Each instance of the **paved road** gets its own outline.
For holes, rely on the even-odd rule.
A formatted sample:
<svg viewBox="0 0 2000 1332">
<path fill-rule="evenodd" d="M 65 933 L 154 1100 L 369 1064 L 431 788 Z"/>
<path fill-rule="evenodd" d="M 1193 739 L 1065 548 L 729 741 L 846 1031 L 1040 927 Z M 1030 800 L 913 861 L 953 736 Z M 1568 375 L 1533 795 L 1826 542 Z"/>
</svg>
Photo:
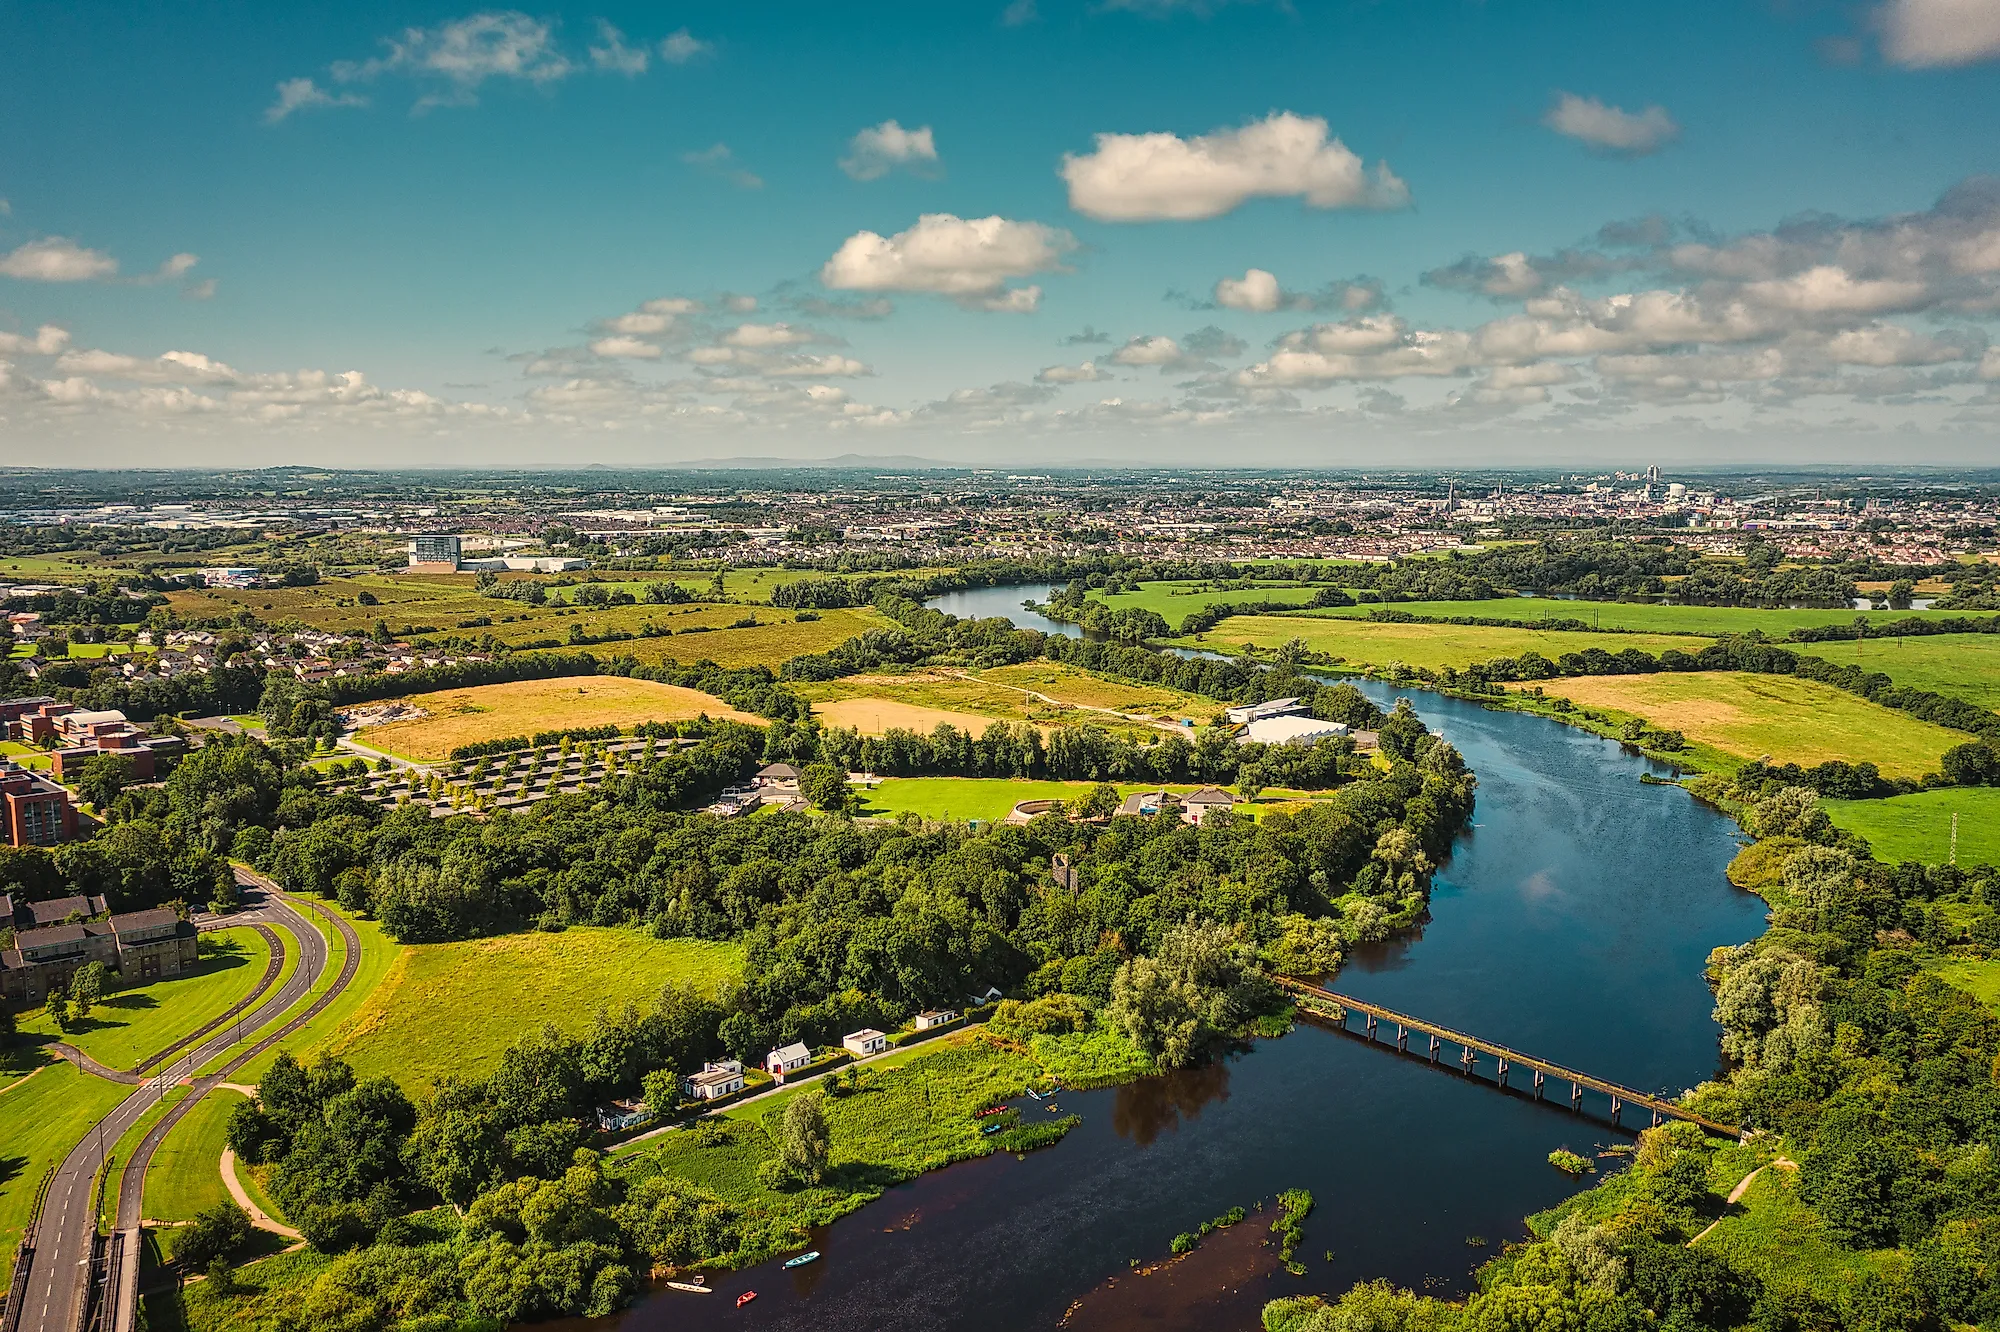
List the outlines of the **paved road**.
<svg viewBox="0 0 2000 1332">
<path fill-rule="evenodd" d="M 54 1172 L 33 1236 L 33 1251 L 20 1309 L 9 1311 L 5 1332 L 72 1332 L 85 1300 L 97 1227 L 94 1200 L 94 1180 L 106 1154 L 171 1085 L 229 1050 L 243 1030 L 254 1030 L 270 1022 L 303 998 L 326 970 L 326 941 L 270 881 L 239 867 L 236 877 L 245 890 L 246 917 L 285 924 L 301 946 L 300 966 L 238 1025 L 219 1032 L 174 1061 L 161 1075 L 144 1083 L 100 1121 Z M 338 994 L 358 963 L 358 939 L 336 919 L 349 943 L 341 980 L 300 1019 L 237 1058 L 221 1075 L 201 1080 L 167 1123 L 215 1082 L 294 1029 Z M 136 1184 L 121 1196 L 121 1218 L 128 1202 L 135 1212 L 143 1204 L 143 1164 Z M 162 1133 L 157 1127 L 142 1149 L 147 1160 Z"/>
</svg>

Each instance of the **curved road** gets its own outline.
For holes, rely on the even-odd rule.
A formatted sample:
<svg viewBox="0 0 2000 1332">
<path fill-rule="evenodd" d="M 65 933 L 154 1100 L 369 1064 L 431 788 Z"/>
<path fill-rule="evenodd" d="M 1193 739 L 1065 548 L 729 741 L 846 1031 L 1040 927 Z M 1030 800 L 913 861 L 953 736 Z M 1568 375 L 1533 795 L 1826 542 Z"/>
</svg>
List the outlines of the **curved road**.
<svg viewBox="0 0 2000 1332">
<path fill-rule="evenodd" d="M 298 941 L 302 960 L 291 976 L 238 1024 L 213 1036 L 177 1059 L 163 1074 L 143 1084 L 102 1119 L 55 1171 L 32 1235 L 32 1258 L 24 1242 L 23 1256 L 30 1266 L 19 1311 L 9 1310 L 6 1332 L 72 1332 L 89 1301 L 89 1284 L 97 1234 L 94 1183 L 106 1153 L 170 1087 L 231 1048 L 244 1027 L 254 1030 L 277 1018 L 310 992 L 327 968 L 326 940 L 273 882 L 239 866 L 237 880 L 246 890 L 246 910 L 236 918 L 241 924 L 260 920 L 285 924 Z M 346 954 L 339 978 L 314 1004 L 277 1031 L 231 1060 L 219 1073 L 195 1080 L 188 1096 L 150 1131 L 127 1165 L 121 1183 L 119 1226 L 136 1228 L 142 1207 L 145 1168 L 168 1129 L 208 1090 L 318 1014 L 344 990 L 358 967 L 359 941 L 350 925 L 333 913 L 324 913 L 341 932 Z M 128 1311 L 137 1292 L 119 1292 Z"/>
</svg>

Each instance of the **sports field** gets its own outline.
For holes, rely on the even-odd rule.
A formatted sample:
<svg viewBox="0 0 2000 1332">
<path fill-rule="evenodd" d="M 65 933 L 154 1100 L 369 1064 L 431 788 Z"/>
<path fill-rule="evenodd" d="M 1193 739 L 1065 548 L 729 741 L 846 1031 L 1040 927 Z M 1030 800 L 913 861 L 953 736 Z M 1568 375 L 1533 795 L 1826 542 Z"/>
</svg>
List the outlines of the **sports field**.
<svg viewBox="0 0 2000 1332">
<path fill-rule="evenodd" d="M 1923 637 L 1901 637 L 1800 644 L 1794 649 L 1803 654 L 1888 675 L 1899 686 L 1927 690 L 1992 709 L 2000 706 L 2000 634 L 1954 634 Z"/>
<path fill-rule="evenodd" d="M 1390 609 L 1424 617 L 1468 617 L 1530 621 L 1553 618 L 1574 619 L 1596 627 L 1646 632 L 1717 636 L 1758 630 L 1771 637 L 1782 637 L 1795 628 L 1851 624 L 1859 614 L 1876 623 L 1935 614 L 1931 612 L 1859 612 L 1849 609 L 1809 609 L 1714 607 L 1620 603 L 1540 597 L 1505 597 L 1474 601 L 1422 601 L 1301 611 L 1303 616 L 1364 619 L 1375 609 Z M 1811 651 L 1815 645 L 1801 645 L 1801 650 Z"/>
<path fill-rule="evenodd" d="M 1924 722 L 1829 686 L 1793 677 L 1727 672 L 1581 677 L 1537 682 L 1544 691 L 1589 708 L 1642 719 L 1659 728 L 1680 731 L 1691 741 L 1706 745 L 1741 763 L 1769 756 L 1773 762 L 1812 766 L 1828 760 L 1874 763 L 1884 775 L 1913 777 L 1937 770 L 1943 751 L 1966 740 L 1964 734 Z"/>
<path fill-rule="evenodd" d="M 1551 659 L 1596 647 L 1612 653 L 1632 648 L 1656 654 L 1671 648 L 1684 651 L 1701 646 L 1704 640 L 1650 634 L 1558 633 L 1525 628 L 1384 623 L 1335 618 L 1260 615 L 1229 617 L 1203 637 L 1175 640 L 1185 645 L 1227 649 L 1246 644 L 1265 649 L 1277 648 L 1296 637 L 1308 648 L 1328 654 L 1351 666 L 1462 667 L 1533 650 Z"/>
<path fill-rule="evenodd" d="M 45 1010 L 35 1010 L 18 1018 L 22 1035 L 71 1043 L 108 1068 L 125 1070 L 206 1024 L 249 995 L 263 975 L 270 950 L 253 929 L 238 928 L 203 934 L 200 941 L 203 955 L 189 974 L 115 991 L 94 1007 L 77 1031 L 63 1036 Z"/>
<path fill-rule="evenodd" d="M 2000 788 L 1942 788 L 1881 800 L 1823 802 L 1832 822 L 1867 839 L 1878 859 L 1890 862 L 1944 863 L 1952 854 L 1952 815 L 1958 815 L 1957 860 L 1961 865 L 2000 864 Z"/>
<path fill-rule="evenodd" d="M 692 940 L 662 940 L 625 928 L 575 927 L 556 933 L 532 932 L 479 940 L 399 947 L 379 985 L 319 1052 L 350 1061 L 360 1077 L 388 1074 L 416 1093 L 445 1073 L 475 1078 L 490 1072 L 506 1048 L 550 1021 L 571 1032 L 583 1029 L 600 1006 L 621 1006 L 628 1000 L 649 1008 L 666 984 L 691 982 L 711 992 L 740 972 L 741 946 Z"/>
<path fill-rule="evenodd" d="M 543 731 L 616 724 L 628 728 L 641 722 L 684 720 L 701 714 L 761 725 L 764 720 L 731 708 L 710 694 L 652 681 L 616 676 L 587 676 L 506 683 L 417 695 L 399 702 L 425 710 L 425 717 L 363 728 L 354 738 L 361 744 L 424 760 L 444 759 L 455 746 Z"/>
</svg>

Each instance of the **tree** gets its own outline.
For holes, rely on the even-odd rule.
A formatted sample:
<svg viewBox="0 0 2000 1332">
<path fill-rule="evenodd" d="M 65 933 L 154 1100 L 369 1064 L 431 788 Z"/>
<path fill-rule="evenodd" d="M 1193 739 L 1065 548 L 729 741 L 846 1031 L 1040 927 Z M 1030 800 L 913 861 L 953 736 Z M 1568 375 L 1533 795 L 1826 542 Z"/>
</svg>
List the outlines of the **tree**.
<svg viewBox="0 0 2000 1332">
<path fill-rule="evenodd" d="M 92 1007 L 101 1002 L 109 973 L 108 969 L 102 961 L 91 961 L 78 970 L 72 978 L 69 995 L 74 1017 L 80 1021 L 87 1018 Z"/>
<path fill-rule="evenodd" d="M 1236 785 L 1237 792 L 1246 803 L 1254 803 L 1265 788 L 1261 770 L 1254 765 L 1247 764 L 1238 770 Z"/>
<path fill-rule="evenodd" d="M 1121 801 L 1116 787 L 1109 783 L 1101 782 L 1092 787 L 1078 808 L 1079 816 L 1086 819 L 1110 818 L 1115 813 Z"/>
<path fill-rule="evenodd" d="M 45 999 L 45 1010 L 59 1033 L 68 1034 L 72 1032 L 74 1025 L 71 1003 L 60 984 L 52 984 Z"/>
<path fill-rule="evenodd" d="M 108 808 L 118 796 L 136 777 L 136 769 L 131 759 L 122 755 L 101 753 L 80 764 L 75 785 L 85 800 L 101 809 Z"/>
<path fill-rule="evenodd" d="M 1226 925 L 1189 921 L 1166 931 L 1156 957 L 1134 957 L 1122 965 L 1114 978 L 1106 1018 L 1166 1068 L 1184 1067 L 1197 1061 L 1215 1037 L 1232 1029 L 1254 1009 L 1261 977 L 1251 969 L 1249 953 Z"/>
<path fill-rule="evenodd" d="M 445 1076 L 437 1081 L 430 1097 L 421 1104 L 418 1122 L 403 1150 L 403 1156 L 423 1182 L 448 1201 L 460 1205 L 468 1203 L 483 1188 L 501 1176 L 508 1145 L 495 1107 L 486 1095 L 484 1085 Z"/>
<path fill-rule="evenodd" d="M 1399 699 L 1393 712 L 1378 725 L 1378 742 L 1382 751 L 1394 758 L 1414 760 L 1419 743 L 1429 732 L 1415 712 L 1408 699 Z"/>
<path fill-rule="evenodd" d="M 186 1271 L 203 1269 L 242 1245 L 250 1236 L 252 1227 L 247 1213 L 232 1202 L 223 1201 L 199 1213 L 192 1224 L 174 1231 L 173 1258 Z"/>
<path fill-rule="evenodd" d="M 818 808 L 829 813 L 843 813 L 849 808 L 851 795 L 844 772 L 833 764 L 811 764 L 802 771 L 800 779 L 801 794 Z"/>
<path fill-rule="evenodd" d="M 785 1106 L 779 1128 L 780 1158 L 787 1169 L 806 1181 L 817 1184 L 825 1177 L 830 1150 L 830 1132 L 825 1115 L 825 1093 L 819 1089 L 800 1094 Z"/>
</svg>

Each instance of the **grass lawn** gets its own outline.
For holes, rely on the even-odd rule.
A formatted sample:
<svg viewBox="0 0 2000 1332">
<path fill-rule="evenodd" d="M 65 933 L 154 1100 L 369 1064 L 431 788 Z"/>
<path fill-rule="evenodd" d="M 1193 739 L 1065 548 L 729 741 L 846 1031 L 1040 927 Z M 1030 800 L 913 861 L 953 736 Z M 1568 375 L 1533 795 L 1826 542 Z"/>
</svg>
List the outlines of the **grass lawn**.
<svg viewBox="0 0 2000 1332">
<path fill-rule="evenodd" d="M 234 1091 L 216 1090 L 203 1097 L 175 1126 L 156 1151 L 146 1181 L 143 1214 L 147 1219 L 168 1221 L 191 1220 L 202 1210 L 230 1199 L 219 1172 L 219 1159 L 226 1145 L 226 1127 L 231 1114 L 244 1098 Z"/>
<path fill-rule="evenodd" d="M 937 820 L 1002 820 L 1020 801 L 1048 799 L 1081 800 L 1096 784 L 1088 782 L 940 777 L 936 778 L 886 778 L 869 793 L 862 815 L 896 814 L 908 811 Z M 1311 796 L 1273 789 L 1260 794 L 1258 807 L 1277 808 Z M 1140 791 L 1160 789 L 1152 784 L 1117 783 L 1121 796 Z M 1183 793 L 1198 789 L 1191 785 L 1167 785 L 1167 790 Z"/>
<path fill-rule="evenodd" d="M 208 1023 L 249 995 L 261 978 L 269 958 L 269 948 L 254 930 L 246 927 L 205 934 L 200 939 L 202 954 L 196 967 L 185 975 L 115 992 L 92 1010 L 82 1029 L 63 1036 L 44 1010 L 21 1015 L 19 1026 L 23 1035 L 70 1042 L 107 1067 L 127 1069 Z"/>
<path fill-rule="evenodd" d="M 1135 591 L 1107 595 L 1100 591 L 1090 592 L 1090 599 L 1100 601 L 1112 610 L 1141 609 L 1156 612 L 1176 631 L 1188 615 L 1212 605 L 1234 605 L 1246 602 L 1278 602 L 1304 607 L 1316 593 L 1317 588 L 1292 586 L 1253 587 L 1247 590 L 1214 591 L 1207 581 L 1184 580 L 1142 583 Z"/>
<path fill-rule="evenodd" d="M 1807 655 L 1888 675 L 1896 684 L 1959 698 L 1989 709 L 2000 707 L 2000 634 L 1955 634 L 1926 637 L 1879 638 L 1798 645 L 1797 650 Z"/>
<path fill-rule="evenodd" d="M 1941 612 L 1859 612 L 1849 609 L 1810 609 L 1715 607 L 1617 603 L 1541 597 L 1504 597 L 1477 601 L 1396 602 L 1388 607 L 1415 615 L 1446 618 L 1462 616 L 1529 621 L 1551 618 L 1579 620 L 1603 628 L 1659 633 L 1716 636 L 1759 630 L 1772 637 L 1782 637 L 1795 628 L 1851 623 L 1860 614 L 1875 623 L 1945 614 Z M 1300 612 L 1303 616 L 1365 619 L 1377 605 L 1364 604 L 1353 607 L 1320 609 Z M 1815 652 L 1820 645 L 1806 644 L 1800 650 Z"/>
<path fill-rule="evenodd" d="M 1830 759 L 1873 763 L 1886 775 L 1917 776 L 1937 770 L 1943 751 L 1966 740 L 1965 735 L 1871 703 L 1831 686 L 1793 677 L 1727 672 L 1565 678 L 1539 682 L 1547 695 L 1567 697 L 1581 706 L 1642 718 L 1659 728 L 1679 730 L 1689 739 L 1743 762 L 1770 755 L 1776 763 L 1794 762 L 1808 767 Z"/>
<path fill-rule="evenodd" d="M 737 945 L 685 940 L 660 940 L 628 928 L 577 927 L 557 933 L 531 932 L 463 942 L 402 947 L 375 991 L 320 1049 L 351 1062 L 360 1078 L 386 1073 L 416 1093 L 447 1072 L 475 1077 L 489 1072 L 507 1047 L 549 1021 L 574 1032 L 589 1023 L 599 1005 L 620 1005 L 629 1000 L 648 1008 L 668 982 L 691 982 L 711 991 L 739 973 L 741 953 Z"/>
<path fill-rule="evenodd" d="M 131 1091 L 130 1087 L 83 1075 L 71 1064 L 64 1062 L 47 1065 L 32 1075 L 9 1085 L 0 1095 L 0 1284 L 11 1274 L 13 1258 L 42 1179 L 87 1133 L 91 1125 Z"/>
<path fill-rule="evenodd" d="M 34 770 L 46 770 L 52 766 L 52 759 L 47 751 L 16 741 L 0 741 L 0 756 L 4 756 L 20 766 Z"/>
<path fill-rule="evenodd" d="M 1633 648 L 1657 654 L 1668 649 L 1697 650 L 1702 644 L 1687 638 L 1648 634 L 1567 633 L 1504 627 L 1381 623 L 1335 618 L 1259 615 L 1230 617 L 1201 637 L 1175 640 L 1185 645 L 1228 650 L 1246 644 L 1265 649 L 1276 648 L 1296 638 L 1313 650 L 1329 654 L 1342 663 L 1358 667 L 1402 665 L 1434 669 L 1464 666 L 1534 650 L 1553 660 L 1564 654 L 1596 647 L 1612 653 Z"/>
<path fill-rule="evenodd" d="M 441 760 L 460 745 L 551 730 L 599 726 L 613 722 L 627 728 L 642 722 L 684 720 L 703 713 L 761 725 L 763 720 L 734 709 L 710 695 L 692 689 L 619 676 L 586 677 L 522 681 L 419 695 L 400 701 L 426 711 L 424 717 L 365 728 L 354 737 L 359 743 L 426 760 Z"/>
<path fill-rule="evenodd" d="M 1944 863 L 1951 855 L 1952 814 L 1959 815 L 1957 858 L 1960 865 L 2000 864 L 2000 788 L 1941 788 L 1883 800 L 1822 802 L 1835 825 L 1867 838 L 1877 858 L 1889 862 Z"/>
</svg>

